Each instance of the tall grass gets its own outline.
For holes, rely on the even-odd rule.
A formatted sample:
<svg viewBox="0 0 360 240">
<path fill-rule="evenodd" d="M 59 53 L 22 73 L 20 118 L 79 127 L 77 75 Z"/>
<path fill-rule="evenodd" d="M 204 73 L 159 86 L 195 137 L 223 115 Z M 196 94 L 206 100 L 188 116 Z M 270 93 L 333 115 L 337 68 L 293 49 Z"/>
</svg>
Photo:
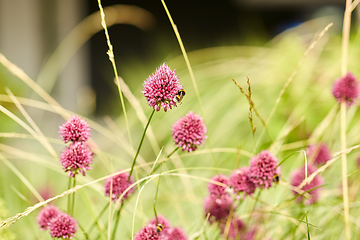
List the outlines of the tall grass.
<svg viewBox="0 0 360 240">
<path fill-rule="evenodd" d="M 16 234 L 19 239 L 51 239 L 48 232 L 41 231 L 36 222 L 36 216 L 41 207 L 51 203 L 62 209 L 67 209 L 67 195 L 75 193 L 76 198 L 73 215 L 81 226 L 74 239 L 111 239 L 116 221 L 116 213 L 121 204 L 120 199 L 108 209 L 109 198 L 104 195 L 103 180 L 118 174 L 117 170 L 130 173 L 135 153 L 131 148 L 141 141 L 142 134 L 146 132 L 134 169 L 136 173 L 136 192 L 123 204 L 119 221 L 116 230 L 116 239 L 131 239 L 138 230 L 154 217 L 154 204 L 158 213 L 169 219 L 174 226 L 181 226 L 191 239 L 224 239 L 215 224 L 210 225 L 203 209 L 204 200 L 211 177 L 218 173 L 229 175 L 236 168 L 249 165 L 249 159 L 264 149 L 269 149 L 281 162 L 282 173 L 280 183 L 269 189 L 258 190 L 255 194 L 240 200 L 236 213 L 250 228 L 256 226 L 258 239 L 351 239 L 356 239 L 360 236 L 358 188 L 360 184 L 356 161 L 360 141 L 358 105 L 346 109 L 337 103 L 331 94 L 332 82 L 348 70 L 359 76 L 359 33 L 355 32 L 342 42 L 348 45 L 348 50 L 342 50 L 340 34 L 330 28 L 329 19 L 317 19 L 286 31 L 262 47 L 234 46 L 223 46 L 186 52 L 175 24 L 170 17 L 171 9 L 167 9 L 162 1 L 169 17 L 182 51 L 182 56 L 164 59 L 170 67 L 175 69 L 186 91 L 182 104 L 166 113 L 160 111 L 155 114 L 147 131 L 146 123 L 152 111 L 141 94 L 142 82 L 147 77 L 136 71 L 136 66 L 119 78 L 115 62 L 116 57 L 111 54 L 110 36 L 107 36 L 114 73 L 124 113 L 115 119 L 105 116 L 102 121 L 87 119 L 92 129 L 91 147 L 95 154 L 93 170 L 89 170 L 85 176 L 77 175 L 75 187 L 67 189 L 68 180 L 59 163 L 58 155 L 64 146 L 53 134 L 45 132 L 30 113 L 29 108 L 39 112 L 49 112 L 60 122 L 74 114 L 60 106 L 51 96 L 4 56 L 0 54 L 1 71 L 7 71 L 16 76 L 20 84 L 26 85 L 43 99 L 39 101 L 16 95 L 10 88 L 0 96 L 2 119 L 12 122 L 13 129 L 2 129 L 0 136 L 5 139 L 0 145 L 0 173 L 1 185 L 0 196 L 5 202 L 11 217 L 2 222 L 1 227 Z M 306 162 L 304 151 L 308 145 L 325 141 L 331 149 L 332 159 L 303 181 L 302 186 L 312 181 L 316 175 L 322 175 L 325 180 L 319 201 L 310 205 L 299 204 L 291 191 L 297 191 L 306 198 L 310 195 L 291 186 L 291 173 Z M 172 124 L 191 110 L 201 115 L 206 121 L 209 138 L 202 147 L 191 153 L 176 151 L 170 132 Z M 248 79 L 251 86 L 251 101 L 239 91 L 238 85 L 244 88 Z M 251 102 L 259 115 L 266 119 L 266 124 L 254 113 L 251 124 L 248 117 Z M 45 186 L 51 193 L 51 197 L 43 202 L 40 192 Z M 103 26 L 106 30 L 106 15 L 102 14 Z M 50 122 L 56 134 L 58 126 Z M 149 62 L 148 67 L 162 64 Z M 340 58 L 344 51 L 348 52 L 348 56 Z M 124 83 L 131 80 L 130 87 Z M 344 59 L 348 59 L 343 70 Z M 236 79 L 237 87 L 231 80 Z M 348 171 L 340 172 L 340 167 Z M 335 26 L 342 23 L 334 22 Z"/>
</svg>

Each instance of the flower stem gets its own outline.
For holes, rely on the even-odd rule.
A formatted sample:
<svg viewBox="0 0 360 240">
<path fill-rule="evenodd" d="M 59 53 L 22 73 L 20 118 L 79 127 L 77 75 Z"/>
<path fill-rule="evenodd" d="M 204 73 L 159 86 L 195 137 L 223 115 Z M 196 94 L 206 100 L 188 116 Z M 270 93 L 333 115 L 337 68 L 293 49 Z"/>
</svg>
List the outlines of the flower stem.
<svg viewBox="0 0 360 240">
<path fill-rule="evenodd" d="M 166 158 L 170 158 L 176 151 L 180 149 L 180 147 L 176 147 L 170 154 L 166 156 Z M 149 175 L 151 175 L 160 167 L 162 163 L 160 164 L 159 164 L 153 169 Z"/>
<path fill-rule="evenodd" d="M 140 151 L 141 147 L 142 146 L 145 135 L 151 120 L 155 112 L 155 109 L 153 109 L 153 110 L 146 125 L 140 142 L 135 156 L 133 160 L 132 166 L 129 174 L 128 181 L 129 181 L 133 171 L 134 167 L 135 166 L 137 157 Z"/>
<path fill-rule="evenodd" d="M 74 192 L 70 195 L 72 195 L 72 201 L 71 214 L 69 215 L 73 215 L 74 211 L 75 199 L 75 192 Z M 76 174 L 73 179 L 73 187 L 75 187 L 76 183 Z"/>
<path fill-rule="evenodd" d="M 105 211 L 109 206 L 110 202 L 108 202 L 98 215 L 90 227 L 88 231 L 89 236 L 90 234 L 94 228 L 95 225 L 99 226 L 98 221 L 101 217 Z"/>
<path fill-rule="evenodd" d="M 124 204 L 122 203 L 118 211 L 117 212 L 115 223 L 112 235 L 111 240 L 114 240 L 115 238 L 117 228 L 120 217 L 120 215 L 122 208 Z"/>
<path fill-rule="evenodd" d="M 156 191 L 154 201 L 154 205 L 153 207 L 156 220 L 157 225 L 158 223 L 158 219 L 156 209 L 156 205 L 158 193 L 160 183 L 161 177 L 161 173 L 160 173 L 159 177 Z M 159 165 L 159 166 L 163 164 L 163 162 Z"/>
<path fill-rule="evenodd" d="M 67 204 L 68 206 L 67 207 L 69 215 L 71 211 L 71 204 L 70 206 L 71 200 L 71 194 L 68 194 L 68 203 Z M 68 190 L 70 190 L 72 181 L 72 179 L 73 178 L 69 177 Z"/>
</svg>

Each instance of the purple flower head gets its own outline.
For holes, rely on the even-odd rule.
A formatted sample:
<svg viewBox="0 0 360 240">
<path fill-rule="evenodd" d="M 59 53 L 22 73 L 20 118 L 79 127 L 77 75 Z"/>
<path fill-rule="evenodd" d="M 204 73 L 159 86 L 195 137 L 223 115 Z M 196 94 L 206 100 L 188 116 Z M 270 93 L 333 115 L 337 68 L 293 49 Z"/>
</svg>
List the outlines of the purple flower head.
<svg viewBox="0 0 360 240">
<path fill-rule="evenodd" d="M 307 150 L 307 153 L 309 158 L 314 160 L 314 164 L 316 165 L 320 165 L 324 164 L 331 159 L 331 153 L 329 149 L 326 144 L 322 143 L 320 144 L 314 144 L 309 146 Z"/>
<path fill-rule="evenodd" d="M 139 232 L 135 234 L 134 240 L 161 240 L 160 235 L 157 231 L 156 225 L 152 224 L 151 224 L 144 226 Z"/>
<path fill-rule="evenodd" d="M 255 185 L 251 180 L 249 176 L 249 167 L 242 167 L 242 168 L 235 170 L 230 177 L 230 181 L 229 183 L 233 188 L 235 193 L 243 192 L 247 194 L 248 195 L 250 195 L 255 192 Z"/>
<path fill-rule="evenodd" d="M 210 214 L 209 221 L 211 223 L 215 221 L 219 222 L 225 220 L 228 216 L 232 206 L 233 201 L 231 197 L 229 195 L 225 194 L 218 197 L 211 196 L 211 195 L 206 198 L 204 204 L 205 213 L 207 216 L 208 212 Z"/>
<path fill-rule="evenodd" d="M 155 225 L 160 224 L 163 226 L 163 230 L 164 232 L 170 229 L 171 227 L 170 223 L 166 218 L 161 215 L 157 215 L 158 221 L 157 223 L 156 218 L 157 217 L 155 217 L 149 221 L 148 225 L 153 225 L 157 226 Z"/>
<path fill-rule="evenodd" d="M 163 106 L 165 113 L 169 107 L 171 110 L 173 106 L 177 106 L 174 98 L 177 94 L 179 90 L 183 89 L 183 88 L 178 77 L 173 70 L 171 70 L 165 63 L 159 67 L 154 74 L 148 77 L 146 81 L 144 81 L 143 86 L 143 92 L 149 106 L 159 111 Z"/>
<path fill-rule="evenodd" d="M 213 181 L 222 183 L 226 185 L 226 187 L 222 186 L 219 185 L 211 182 L 208 185 L 208 189 L 209 193 L 213 195 L 218 196 L 225 194 L 227 194 L 226 189 L 227 185 L 228 186 L 229 182 L 228 178 L 225 175 L 219 174 L 214 176 L 210 179 Z"/>
<path fill-rule="evenodd" d="M 311 204 L 317 201 L 319 197 L 319 193 L 321 189 L 322 188 L 314 188 L 323 184 L 324 182 L 323 178 L 321 176 L 317 175 L 316 175 L 312 181 L 301 188 L 301 190 L 305 191 L 312 196 L 311 197 L 311 198 L 306 200 L 305 203 L 307 205 Z M 291 181 L 291 185 L 296 187 L 300 185 L 305 178 L 305 168 L 304 166 L 299 169 L 294 171 L 292 174 Z M 313 165 L 309 164 L 307 166 L 307 175 L 308 177 L 318 169 Z M 299 195 L 297 198 L 297 201 L 300 202 L 303 200 L 303 195 Z M 292 192 L 296 195 L 300 193 L 294 191 Z M 310 191 L 309 192 L 310 189 L 314 189 Z"/>
<path fill-rule="evenodd" d="M 50 232 L 51 237 L 56 238 L 63 238 L 63 239 L 67 238 L 71 239 L 74 235 L 76 232 L 77 227 L 77 223 L 75 219 L 69 215 L 65 213 L 61 213 L 51 221 L 49 226 Z"/>
<path fill-rule="evenodd" d="M 37 217 L 38 223 L 41 229 L 43 230 L 47 230 L 49 227 L 51 220 L 52 220 L 59 215 L 59 210 L 57 207 L 50 205 L 41 210 L 38 215 Z"/>
<path fill-rule="evenodd" d="M 250 162 L 250 167 L 249 172 L 250 180 L 254 183 L 256 187 L 270 188 L 272 185 L 274 173 L 280 175 L 280 167 L 276 167 L 278 166 L 278 160 L 273 154 L 266 150 L 265 150 L 261 152 L 257 155 L 258 156 L 253 157 Z"/>
<path fill-rule="evenodd" d="M 359 93 L 359 83 L 355 76 L 352 73 L 348 72 L 345 76 L 340 78 L 334 82 L 332 90 L 333 95 L 337 100 L 340 103 L 344 101 L 345 101 L 347 106 L 351 106 L 355 102 L 358 97 Z"/>
<path fill-rule="evenodd" d="M 65 172 L 69 172 L 69 176 L 74 177 L 78 172 L 79 171 L 80 172 L 85 176 L 86 171 L 92 168 L 89 166 L 92 162 L 93 154 L 88 145 L 84 142 L 73 142 L 72 144 L 63 151 L 61 153 L 60 157 L 60 161 L 62 165 L 65 170 Z"/>
<path fill-rule="evenodd" d="M 357 159 L 357 167 L 360 167 L 360 155 Z"/>
<path fill-rule="evenodd" d="M 199 115 L 195 114 L 191 111 L 188 114 L 181 118 L 176 122 L 172 126 L 172 136 L 176 145 L 182 148 L 183 151 L 191 152 L 196 150 L 197 146 L 201 146 L 206 138 L 207 129 L 202 119 Z"/>
<path fill-rule="evenodd" d="M 166 235 L 167 239 L 172 240 L 186 240 L 188 239 L 186 235 L 182 229 L 178 227 L 174 227 L 167 231 Z"/>
<path fill-rule="evenodd" d="M 59 132 L 65 143 L 66 143 L 70 141 L 76 142 L 74 141 L 87 141 L 90 136 L 90 133 L 91 129 L 89 125 L 86 121 L 75 115 L 69 119 L 61 126 L 59 128 Z"/>
<path fill-rule="evenodd" d="M 244 223 L 241 219 L 237 218 L 235 218 L 231 220 L 230 227 L 227 234 L 227 238 L 225 239 L 235 239 L 233 240 L 239 239 L 243 239 L 237 237 L 242 236 L 244 231 L 246 227 Z M 224 235 L 226 228 L 226 222 L 220 225 L 222 235 Z"/>
<path fill-rule="evenodd" d="M 128 181 L 129 173 L 125 172 L 124 172 L 107 179 L 106 180 L 104 185 L 105 193 L 106 196 L 110 196 L 111 188 L 111 181 L 112 183 L 112 200 L 115 201 L 121 196 L 122 193 L 134 183 L 133 179 L 131 176 L 129 182 Z M 134 191 L 133 187 L 127 191 L 124 195 L 122 199 L 123 200 L 127 199 Z"/>
</svg>

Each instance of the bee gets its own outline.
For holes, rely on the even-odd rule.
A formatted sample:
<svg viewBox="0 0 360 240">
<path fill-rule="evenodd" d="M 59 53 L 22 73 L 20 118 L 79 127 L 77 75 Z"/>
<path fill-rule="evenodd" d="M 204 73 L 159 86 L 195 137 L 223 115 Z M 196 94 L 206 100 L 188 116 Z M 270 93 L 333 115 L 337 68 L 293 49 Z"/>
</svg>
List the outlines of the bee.
<svg viewBox="0 0 360 240">
<path fill-rule="evenodd" d="M 184 89 L 179 89 L 177 94 L 174 98 L 174 101 L 178 103 L 182 103 L 181 102 L 186 93 Z"/>
<path fill-rule="evenodd" d="M 274 183 L 278 183 L 280 181 L 280 177 L 276 172 L 273 176 L 273 181 Z"/>
<path fill-rule="evenodd" d="M 157 229 L 157 233 L 161 233 L 159 232 L 163 231 L 164 226 L 162 224 L 158 223 L 156 227 Z"/>
</svg>

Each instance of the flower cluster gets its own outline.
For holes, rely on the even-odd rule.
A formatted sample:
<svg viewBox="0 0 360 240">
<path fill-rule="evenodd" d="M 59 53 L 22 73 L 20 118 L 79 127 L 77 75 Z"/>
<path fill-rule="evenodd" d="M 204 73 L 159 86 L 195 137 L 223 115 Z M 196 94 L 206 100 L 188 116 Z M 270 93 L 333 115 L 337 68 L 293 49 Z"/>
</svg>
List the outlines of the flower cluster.
<svg viewBox="0 0 360 240">
<path fill-rule="evenodd" d="M 359 95 L 359 83 L 355 76 L 351 73 L 350 72 L 345 75 L 345 76 L 340 78 L 334 82 L 332 90 L 333 95 L 339 103 L 344 102 L 345 102 L 348 107 L 355 103 Z"/>
<path fill-rule="evenodd" d="M 314 144 L 309 146 L 307 150 L 307 154 L 309 159 L 316 165 L 320 165 L 324 164 L 331 159 L 331 153 L 329 149 L 325 143 L 320 143 L 322 144 Z"/>
<path fill-rule="evenodd" d="M 307 205 L 311 204 L 317 201 L 319 197 L 319 192 L 321 191 L 321 187 L 320 187 L 324 182 L 323 178 L 319 175 L 316 175 L 310 182 L 301 187 L 301 190 L 309 194 L 310 194 L 310 198 L 306 199 L 304 203 Z M 304 166 L 299 169 L 294 171 L 292 174 L 291 180 L 291 184 L 292 186 L 297 187 L 304 181 L 305 177 L 305 166 Z M 307 168 L 307 172 L 306 176 L 308 177 L 316 171 L 318 169 L 313 165 L 308 163 Z M 293 190 L 294 195 L 299 195 L 297 198 L 297 202 L 302 202 L 303 198 L 304 195 L 299 193 L 298 191 Z"/>
<path fill-rule="evenodd" d="M 162 215 L 158 215 L 156 220 L 156 218 L 151 219 L 147 225 L 142 228 L 139 232 L 135 234 L 134 240 L 186 240 L 188 239 L 186 235 L 182 229 L 177 227 L 171 227 L 171 225 L 169 221 L 164 217 Z"/>
<path fill-rule="evenodd" d="M 182 148 L 183 151 L 191 152 L 196 150 L 198 146 L 201 146 L 207 137 L 206 135 L 207 129 L 202 118 L 198 115 L 190 111 L 188 114 L 181 118 L 176 122 L 172 126 L 172 136 L 176 145 Z"/>
<path fill-rule="evenodd" d="M 56 238 L 71 239 L 75 234 L 78 227 L 75 219 L 69 215 L 60 211 L 57 207 L 51 205 L 42 209 L 39 213 L 37 217 L 39 226 L 43 230 L 49 230 L 51 237 Z"/>
<path fill-rule="evenodd" d="M 85 176 L 87 170 L 91 169 L 90 165 L 93 159 L 93 154 L 90 148 L 86 142 L 90 136 L 90 128 L 87 122 L 79 117 L 75 115 L 59 127 L 59 132 L 65 143 L 70 141 L 72 142 L 65 150 L 61 152 L 60 157 L 60 161 L 62 165 L 65 172 L 69 172 L 69 177 L 74 177 L 79 172 Z"/>
<path fill-rule="evenodd" d="M 105 195 L 109 197 L 111 192 L 112 194 L 112 200 L 115 201 L 124 193 L 124 191 L 128 189 L 134 182 L 131 176 L 128 182 L 129 174 L 130 173 L 124 172 L 114 176 L 107 179 L 106 180 L 104 185 L 105 191 Z M 122 199 L 122 201 L 126 199 L 134 192 L 134 188 L 130 188 L 124 195 Z"/>
<path fill-rule="evenodd" d="M 178 77 L 173 70 L 171 70 L 165 63 L 159 67 L 153 75 L 149 76 L 143 84 L 143 88 L 142 92 L 146 98 L 148 105 L 157 111 L 160 111 L 162 107 L 166 113 L 168 108 L 172 109 L 172 107 L 177 106 L 174 99 L 178 93 L 179 90 L 183 89 L 183 88 Z"/>
</svg>

